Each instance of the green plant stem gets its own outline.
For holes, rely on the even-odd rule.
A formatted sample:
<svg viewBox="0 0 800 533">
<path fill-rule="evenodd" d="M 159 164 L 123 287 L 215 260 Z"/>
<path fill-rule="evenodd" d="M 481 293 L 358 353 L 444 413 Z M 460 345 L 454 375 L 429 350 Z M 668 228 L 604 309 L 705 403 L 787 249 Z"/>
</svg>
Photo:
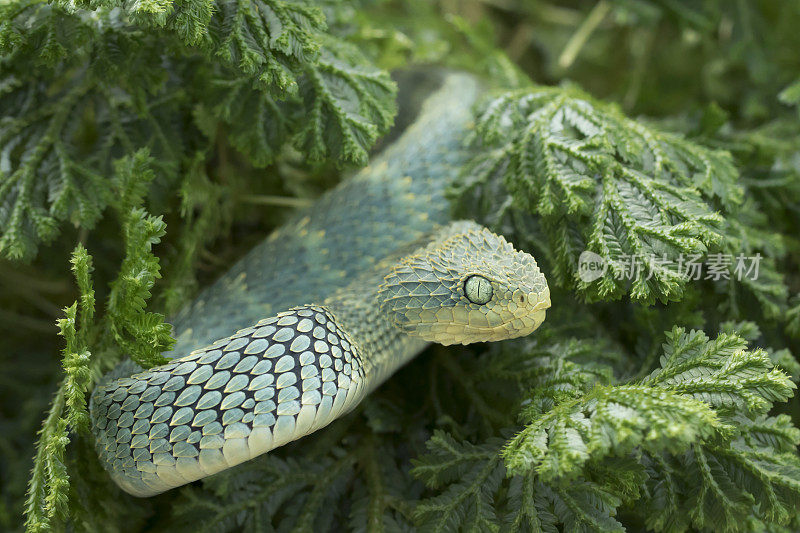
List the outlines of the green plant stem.
<svg viewBox="0 0 800 533">
<path fill-rule="evenodd" d="M 584 46 L 592 34 L 611 10 L 611 4 L 605 0 L 601 0 L 594 7 L 586 18 L 571 37 L 564 48 L 558 59 L 558 65 L 563 69 L 567 69 L 572 65 L 580 51 Z"/>
<path fill-rule="evenodd" d="M 238 197 L 238 201 L 251 204 L 260 205 L 264 205 L 296 208 L 298 209 L 308 207 L 313 204 L 313 200 L 309 199 L 271 195 L 250 195 Z"/>
</svg>

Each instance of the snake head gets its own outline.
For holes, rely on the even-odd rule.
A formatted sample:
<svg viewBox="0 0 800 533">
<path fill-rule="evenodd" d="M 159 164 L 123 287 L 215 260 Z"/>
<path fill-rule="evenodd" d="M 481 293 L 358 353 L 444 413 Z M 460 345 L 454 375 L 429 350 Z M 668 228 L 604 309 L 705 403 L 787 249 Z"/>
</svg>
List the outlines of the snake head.
<svg viewBox="0 0 800 533">
<path fill-rule="evenodd" d="M 474 223 L 458 222 L 448 227 L 441 237 L 401 260 L 384 279 L 377 294 L 381 308 L 401 330 L 412 336 L 447 345 L 500 340 L 529 335 L 544 321 L 546 310 L 551 305 L 548 285 L 534 258 L 529 254 L 515 250 L 505 239 Z"/>
</svg>

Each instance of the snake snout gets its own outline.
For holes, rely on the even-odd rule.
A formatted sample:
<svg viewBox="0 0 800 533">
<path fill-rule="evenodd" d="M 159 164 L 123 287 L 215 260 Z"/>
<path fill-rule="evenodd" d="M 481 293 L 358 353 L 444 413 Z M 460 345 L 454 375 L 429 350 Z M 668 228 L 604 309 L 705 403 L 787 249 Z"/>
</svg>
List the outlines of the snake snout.
<svg viewBox="0 0 800 533">
<path fill-rule="evenodd" d="M 538 302 L 533 306 L 533 311 L 543 311 L 551 307 L 551 298 L 550 294 L 549 287 L 545 286 L 545 289 L 542 291 L 532 293 L 531 296 L 532 301 Z"/>
</svg>

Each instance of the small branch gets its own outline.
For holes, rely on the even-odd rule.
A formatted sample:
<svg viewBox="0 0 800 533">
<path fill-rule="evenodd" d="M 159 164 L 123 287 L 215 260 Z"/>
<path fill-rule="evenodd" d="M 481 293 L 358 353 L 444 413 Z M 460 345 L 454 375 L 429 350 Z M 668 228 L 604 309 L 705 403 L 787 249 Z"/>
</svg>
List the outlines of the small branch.
<svg viewBox="0 0 800 533">
<path fill-rule="evenodd" d="M 248 195 L 238 197 L 237 201 L 251 204 L 276 206 L 296 208 L 298 209 L 312 206 L 313 200 L 309 199 L 293 197 L 288 197 L 272 195 Z"/>
<path fill-rule="evenodd" d="M 601 0 L 595 6 L 570 39 L 558 59 L 558 64 L 562 69 L 566 69 L 570 67 L 583 47 L 586 43 L 591 35 L 611 10 L 611 4 L 605 0 Z"/>
</svg>

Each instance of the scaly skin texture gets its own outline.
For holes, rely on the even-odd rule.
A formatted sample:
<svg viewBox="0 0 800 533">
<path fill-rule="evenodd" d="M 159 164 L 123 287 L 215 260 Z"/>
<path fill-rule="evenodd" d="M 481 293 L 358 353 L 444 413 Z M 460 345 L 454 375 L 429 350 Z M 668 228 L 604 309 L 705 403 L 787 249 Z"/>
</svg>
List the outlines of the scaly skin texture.
<svg viewBox="0 0 800 533">
<path fill-rule="evenodd" d="M 502 238 L 471 222 L 450 222 L 444 192 L 467 159 L 462 142 L 470 126 L 470 109 L 479 91 L 473 78 L 452 74 L 425 104 L 417 120 L 369 166 L 324 196 L 260 244 L 173 320 L 178 341 L 169 364 L 143 371 L 130 362 L 121 364 L 92 394 L 90 409 L 97 450 L 106 469 L 122 488 L 135 496 L 150 496 L 226 469 L 319 429 L 353 408 L 361 399 L 431 342 L 447 344 L 500 340 L 529 334 L 541 324 L 551 300 L 545 279 L 531 255 L 516 251 Z"/>
</svg>

